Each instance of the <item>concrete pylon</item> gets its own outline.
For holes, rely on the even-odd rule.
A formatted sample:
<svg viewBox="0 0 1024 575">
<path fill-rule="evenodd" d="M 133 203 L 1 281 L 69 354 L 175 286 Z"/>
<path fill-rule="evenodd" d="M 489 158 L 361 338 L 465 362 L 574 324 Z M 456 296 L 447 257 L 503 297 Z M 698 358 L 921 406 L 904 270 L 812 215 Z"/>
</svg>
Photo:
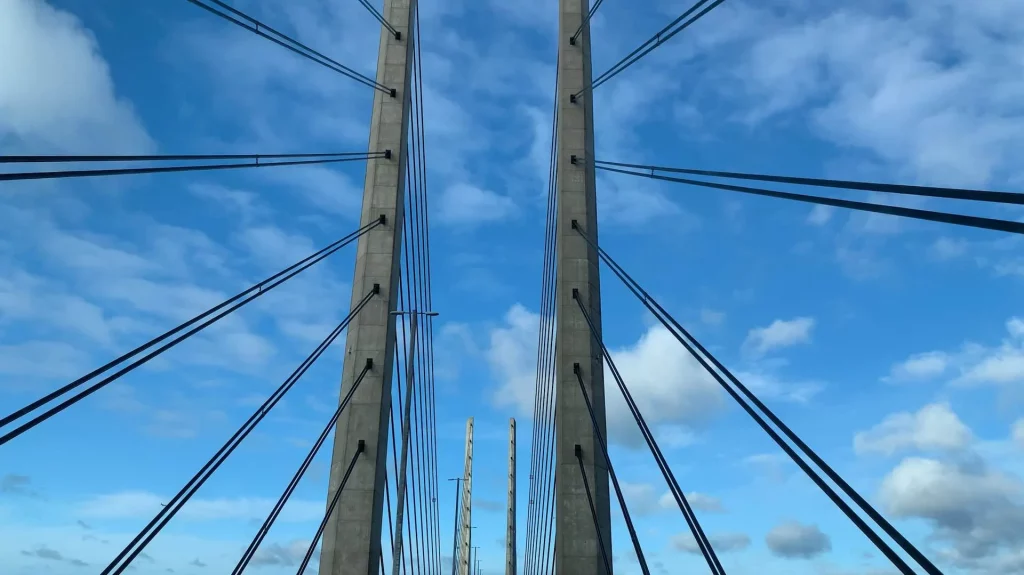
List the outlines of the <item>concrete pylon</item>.
<svg viewBox="0 0 1024 575">
<path fill-rule="evenodd" d="M 509 427 L 509 453 L 507 515 L 506 542 L 506 575 L 516 575 L 516 569 L 517 559 L 516 555 L 517 545 L 516 540 L 517 536 L 516 531 L 516 422 L 515 418 L 510 418 Z"/>
<path fill-rule="evenodd" d="M 605 432 L 605 398 L 601 354 L 574 296 L 575 292 L 601 336 L 601 307 L 598 253 L 571 227 L 574 220 L 595 243 L 598 235 L 594 158 L 592 78 L 589 26 L 583 24 L 589 9 L 589 0 L 559 0 L 558 59 L 557 188 L 556 361 L 555 575 L 602 575 L 607 573 L 598 537 L 575 452 L 575 445 L 580 445 L 605 549 L 611 554 L 608 474 L 584 400 L 574 373 L 574 364 L 578 363 L 596 413 L 601 432 Z M 583 29 L 575 41 L 570 40 L 582 24 Z"/>
<path fill-rule="evenodd" d="M 407 136 L 411 103 L 410 74 L 413 57 L 410 28 L 416 0 L 384 0 L 382 15 L 400 34 L 401 40 L 382 26 L 376 77 L 377 83 L 395 90 L 391 94 L 374 90 L 368 150 L 372 152 L 392 151 L 389 158 L 374 158 L 367 161 L 360 225 L 366 225 L 384 215 L 387 222 L 361 236 L 358 242 L 351 300 L 353 306 L 376 284 L 380 284 L 380 295 L 372 299 L 352 321 L 347 329 L 341 392 L 345 394 L 369 357 L 375 366 L 367 375 L 337 422 L 330 475 L 328 501 L 333 495 L 360 440 L 365 440 L 366 451 L 356 464 L 324 532 L 319 571 L 320 575 L 376 575 L 380 568 L 381 545 L 389 419 L 395 347 L 395 319 L 390 312 L 396 310 L 404 209 Z"/>
<path fill-rule="evenodd" d="M 461 543 L 458 561 L 458 575 L 471 575 L 472 521 L 472 487 L 474 418 L 470 417 L 467 421 L 466 428 L 464 474 L 462 483 L 463 487 L 461 521 Z"/>
</svg>

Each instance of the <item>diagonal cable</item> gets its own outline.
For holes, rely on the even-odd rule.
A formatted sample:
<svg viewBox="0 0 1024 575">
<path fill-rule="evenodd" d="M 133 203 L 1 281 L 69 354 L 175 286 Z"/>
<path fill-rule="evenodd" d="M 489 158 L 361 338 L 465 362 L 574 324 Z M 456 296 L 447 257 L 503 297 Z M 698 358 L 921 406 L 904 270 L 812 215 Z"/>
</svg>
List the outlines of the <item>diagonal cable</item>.
<svg viewBox="0 0 1024 575">
<path fill-rule="evenodd" d="M 334 412 L 318 438 L 311 448 L 260 528 L 232 571 L 232 575 L 241 575 L 252 559 L 278 517 L 334 427 L 341 414 L 350 402 L 354 394 L 370 369 L 370 365 L 366 365 L 352 383 L 348 392 Z"/>
<path fill-rule="evenodd" d="M 658 172 L 665 172 L 714 177 L 832 188 L 839 189 L 868 191 L 936 198 L 944 198 L 1005 204 L 1024 205 L 1024 194 L 1012 192 L 884 183 L 831 179 L 784 176 L 750 173 L 657 166 L 595 160 L 595 166 L 602 165 Z"/>
<path fill-rule="evenodd" d="M 330 517 L 336 506 L 359 457 L 365 450 L 365 440 L 360 439 L 357 445 L 357 449 L 352 458 L 340 483 L 338 488 L 331 499 L 324 517 L 319 526 L 314 537 L 310 543 L 297 571 L 297 575 L 303 575 L 312 557 L 317 544 L 322 536 Z"/>
<path fill-rule="evenodd" d="M 592 82 L 590 86 L 583 89 L 573 95 L 573 100 L 589 90 L 593 90 L 608 80 L 622 72 L 634 64 L 662 44 L 703 17 L 712 10 L 724 2 L 724 0 L 716 0 L 685 22 L 682 21 L 702 7 L 709 0 L 700 0 L 690 8 L 618 62 Z"/>
<path fill-rule="evenodd" d="M 372 158 L 382 158 L 390 156 L 390 151 L 374 153 L 361 153 L 352 157 L 300 160 L 279 161 L 268 163 L 260 163 L 258 156 L 254 161 L 246 163 L 201 164 L 177 166 L 159 166 L 140 168 L 130 168 L 74 170 L 0 173 L 0 181 L 16 181 L 106 176 L 131 175 L 180 172 L 221 170 L 245 168 L 255 168 L 323 164 L 357 161 L 362 161 Z"/>
<path fill-rule="evenodd" d="M 611 575 L 612 571 L 607 551 L 605 545 L 605 539 L 600 524 L 600 522 L 594 502 L 592 493 L 585 467 L 583 462 L 582 449 L 580 445 L 576 444 L 574 449 L 574 453 L 578 463 L 584 485 L 585 491 L 595 528 L 606 574 Z"/>
<path fill-rule="evenodd" d="M 941 571 L 929 560 L 787 426 L 698 341 L 684 328 L 597 244 L 577 227 L 578 231 L 588 244 L 594 247 L 603 261 L 657 319 L 717 381 L 720 385 L 790 457 L 808 476 L 904 575 L 914 575 L 915 571 L 857 514 L 758 413 L 740 396 L 740 392 L 763 413 L 870 517 L 931 575 L 942 575 Z M 722 374 L 729 379 L 732 385 L 727 384 Z"/>
<path fill-rule="evenodd" d="M 255 160 L 268 159 L 314 158 L 366 156 L 367 152 L 343 152 L 345 153 L 275 154 L 174 154 L 152 155 L 12 155 L 0 156 L 0 164 L 21 163 L 68 163 L 91 162 L 124 162 L 147 161 L 192 161 L 242 159 L 251 159 Z M 382 152 L 369 154 L 373 155 L 384 154 Z"/>
<path fill-rule="evenodd" d="M 587 15 L 574 34 L 570 38 L 570 44 L 575 44 L 584 29 L 589 23 L 603 2 L 605 0 L 596 0 L 589 10 Z"/>
<path fill-rule="evenodd" d="M 614 378 L 628 406 L 678 505 L 713 575 L 725 575 L 725 571 L 697 518 L 685 496 L 643 416 L 635 402 L 603 341 L 599 336 L 597 328 L 579 297 L 578 289 L 573 288 L 572 296 L 587 324 L 592 337 L 600 348 L 602 356 Z"/>
<path fill-rule="evenodd" d="M 597 169 L 653 179 L 761 196 L 797 201 L 915 219 L 1018 234 L 1024 234 L 1024 223 L 990 218 L 895 206 L 816 196 L 696 180 L 665 176 L 652 173 L 643 173 L 596 165 Z"/>
<path fill-rule="evenodd" d="M 379 286 L 375 285 L 373 289 L 351 310 L 348 315 L 314 350 L 228 440 L 147 525 L 115 558 L 102 572 L 101 575 L 118 575 L 128 568 L 132 562 L 212 475 L 277 404 L 340 335 L 359 312 L 379 291 Z M 372 368 L 372 363 L 368 358 L 367 369 Z"/>
<path fill-rule="evenodd" d="M 68 399 L 0 437 L 1 446 L 64 410 L 211 325 L 236 310 L 265 294 L 354 241 L 371 230 L 386 222 L 383 215 L 378 219 L 243 291 L 144 344 L 4 417 L 0 422 L 0 426 L 8 425 L 81 386 L 96 377 L 114 368 L 145 351 L 176 335 L 174 339 Z"/>
<path fill-rule="evenodd" d="M 597 439 L 605 460 L 610 478 L 623 514 L 626 525 L 643 574 L 650 575 L 650 571 L 648 566 L 623 494 L 611 461 L 606 442 L 602 433 L 591 401 L 582 377 L 580 365 L 576 363 L 573 367 L 573 372 L 579 384 Z"/>
<path fill-rule="evenodd" d="M 374 80 L 309 47 L 219 0 L 185 0 L 223 19 L 252 32 L 285 48 L 303 57 L 367 86 L 396 97 L 396 90 L 385 86 Z M 218 10 L 205 2 L 210 2 L 220 8 L 227 11 L 227 13 Z M 270 32 L 273 36 L 265 32 Z"/>
<path fill-rule="evenodd" d="M 379 22 L 388 30 L 389 30 L 396 40 L 401 40 L 401 33 L 394 28 L 375 7 L 368 2 L 368 0 L 358 0 L 374 17 Z"/>
</svg>

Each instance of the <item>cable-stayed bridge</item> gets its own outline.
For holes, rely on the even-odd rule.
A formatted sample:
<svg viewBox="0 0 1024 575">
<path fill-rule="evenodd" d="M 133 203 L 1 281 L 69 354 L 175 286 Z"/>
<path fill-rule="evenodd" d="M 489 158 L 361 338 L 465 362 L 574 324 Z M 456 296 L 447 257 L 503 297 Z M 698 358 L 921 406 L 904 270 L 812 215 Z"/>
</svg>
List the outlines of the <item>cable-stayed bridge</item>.
<svg viewBox="0 0 1024 575">
<path fill-rule="evenodd" d="M 371 78 L 223 0 L 187 0 L 227 24 L 248 30 L 291 54 L 328 69 L 374 92 L 367 150 L 304 154 L 44 155 L 2 156 L 0 182 L 117 176 L 364 162 L 366 171 L 359 225 L 353 231 L 177 326 L 0 418 L 0 449 L 61 417 L 95 394 L 343 250 L 355 251 L 355 266 L 349 312 L 163 506 L 135 537 L 97 570 L 103 575 L 127 573 L 164 529 L 333 344 L 342 348 L 344 359 L 338 403 L 279 498 L 238 559 L 231 575 L 245 572 L 318 453 L 331 446 L 330 485 L 321 522 L 296 567 L 296 574 L 479 573 L 472 542 L 472 422 L 467 426 L 466 471 L 455 480 L 455 530 L 447 532 L 440 502 L 445 473 L 438 469 L 433 291 L 440 284 L 432 277 L 421 34 L 417 0 L 385 0 L 381 9 L 359 0 L 381 31 L 377 75 Z M 653 573 L 608 449 L 606 394 L 620 394 L 710 574 L 725 575 L 727 571 L 608 348 L 602 333 L 601 278 L 621 283 L 716 383 L 831 501 L 900 574 L 944 572 L 847 481 L 644 288 L 628 264 L 603 248 L 598 231 L 597 173 L 601 171 L 707 189 L 985 230 L 994 234 L 1023 234 L 1021 222 L 825 194 L 835 190 L 1023 206 L 1024 194 L 1002 191 L 840 180 L 644 164 L 595 156 L 593 92 L 656 50 L 669 49 L 671 40 L 725 2 L 700 0 L 603 73 L 592 74 L 590 22 L 604 1 L 558 0 L 559 21 L 540 292 L 540 323 L 529 456 L 529 482 L 516 487 L 515 421 L 510 430 L 506 574 L 592 574 L 613 572 L 612 516 L 620 512 L 628 532 L 628 543 L 643 574 Z M 526 526 L 516 529 L 516 507 L 526 510 Z"/>
</svg>

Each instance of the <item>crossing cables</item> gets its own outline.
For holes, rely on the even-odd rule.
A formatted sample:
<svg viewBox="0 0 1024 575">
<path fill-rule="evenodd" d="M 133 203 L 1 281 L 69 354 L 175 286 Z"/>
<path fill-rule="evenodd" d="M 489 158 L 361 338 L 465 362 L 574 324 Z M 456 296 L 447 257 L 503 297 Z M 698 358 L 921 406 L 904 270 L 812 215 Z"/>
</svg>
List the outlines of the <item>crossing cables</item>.
<svg viewBox="0 0 1024 575">
<path fill-rule="evenodd" d="M 391 157 L 391 150 L 379 152 L 353 152 L 306 154 L 219 154 L 197 155 L 119 155 L 17 156 L 0 156 L 0 164 L 27 163 L 82 163 L 192 161 L 225 160 L 251 160 L 247 162 L 236 161 L 231 163 L 178 165 L 172 166 L 150 166 L 139 168 L 119 168 L 52 171 L 37 171 L 0 173 L 0 181 L 15 181 L 88 177 L 217 170 L 321 164 L 348 162 Z"/>
<path fill-rule="evenodd" d="M 618 385 L 627 405 L 637 424 L 691 531 L 713 575 L 725 575 L 725 572 L 688 501 L 687 500 L 650 429 L 627 387 L 605 344 L 598 334 L 598 330 L 580 298 L 578 290 L 574 287 L 572 296 L 585 320 L 592 336 L 600 348 L 602 356 Z M 572 229 L 579 229 L 574 219 Z"/>
<path fill-rule="evenodd" d="M 372 361 L 368 360 L 364 367 L 352 383 L 350 388 L 304 459 L 258 531 L 233 570 L 231 575 L 241 575 L 250 562 L 271 528 L 334 427 L 341 414 L 348 405 L 359 386 L 372 367 Z M 358 452 L 363 452 L 361 447 Z"/>
<path fill-rule="evenodd" d="M 236 9 L 220 0 L 185 0 L 227 21 L 252 32 L 301 56 L 331 70 L 356 81 L 366 86 L 388 94 L 392 97 L 397 97 L 397 90 L 383 85 L 373 79 L 354 70 L 298 41 L 291 37 L 280 32 L 243 12 Z"/>
<path fill-rule="evenodd" d="M 384 17 L 379 11 L 366 0 L 358 0 L 374 17 L 379 22 L 393 35 L 396 40 L 401 40 L 402 37 L 400 32 L 395 29 Z"/>
<path fill-rule="evenodd" d="M 780 435 L 776 430 L 765 421 L 765 416 L 866 514 L 930 575 L 942 575 L 941 571 L 926 557 L 783 422 L 655 300 L 638 283 L 574 222 L 573 227 L 585 241 L 597 251 L 601 259 L 640 301 L 740 406 L 752 418 L 825 494 L 892 563 L 904 575 L 916 575 L 914 571 L 850 506 Z"/>
<path fill-rule="evenodd" d="M 592 90 L 624 71 L 662 44 L 700 19 L 726 0 L 716 0 L 688 20 L 685 19 L 698 10 L 708 2 L 708 0 L 699 0 L 698 2 L 627 55 L 606 71 L 593 80 L 590 86 L 573 94 L 570 100 L 574 101 L 587 90 Z"/>
<path fill-rule="evenodd" d="M 833 198 L 668 176 L 656 173 L 660 171 L 788 183 L 801 185 L 873 191 L 916 196 L 946 198 L 1005 204 L 1024 205 L 1024 194 L 983 190 L 977 190 L 833 180 L 698 170 L 607 162 L 598 160 L 593 163 L 597 169 L 639 177 L 754 195 L 915 219 L 1018 234 L 1024 234 L 1024 223 L 983 217 Z M 626 170 L 618 166 L 625 166 L 632 169 Z M 640 173 L 637 169 L 647 170 Z"/>
<path fill-rule="evenodd" d="M 70 407 L 227 316 L 231 313 L 255 300 L 328 257 L 378 226 L 386 224 L 386 217 L 382 214 L 379 218 L 290 266 L 242 291 L 221 303 L 192 318 L 54 391 L 30 403 L 0 419 L 0 429 L 26 417 L 35 411 L 71 392 L 107 372 L 126 364 L 115 372 L 103 378 L 81 391 L 0 436 L 0 447 Z M 152 351 L 133 360 L 133 358 L 155 347 Z"/>
<path fill-rule="evenodd" d="M 298 381 L 344 331 L 355 317 L 380 290 L 379 284 L 375 284 L 373 288 L 352 308 L 346 318 L 341 321 L 313 351 L 253 413 L 224 444 L 160 511 L 104 569 L 100 575 L 119 575 L 124 572 L 145 548 L 159 533 L 256 427 L 294 386 Z M 373 362 L 368 357 L 360 379 L 373 367 Z"/>
</svg>

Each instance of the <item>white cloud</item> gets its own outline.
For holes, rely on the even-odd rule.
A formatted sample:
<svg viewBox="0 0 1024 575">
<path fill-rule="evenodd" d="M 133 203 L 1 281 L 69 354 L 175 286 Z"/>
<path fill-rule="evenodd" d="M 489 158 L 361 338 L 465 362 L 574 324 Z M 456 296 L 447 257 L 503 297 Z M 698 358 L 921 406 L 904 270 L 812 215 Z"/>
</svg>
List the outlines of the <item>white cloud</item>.
<svg viewBox="0 0 1024 575">
<path fill-rule="evenodd" d="M 817 226 L 822 226 L 830 221 L 835 210 L 835 209 L 830 206 L 819 205 L 815 205 L 808 214 L 807 219 L 808 223 Z"/>
<path fill-rule="evenodd" d="M 1012 435 L 1013 439 L 1020 447 L 1024 448 L 1024 418 L 1018 420 L 1013 424 L 1012 429 Z"/>
<path fill-rule="evenodd" d="M 785 558 L 811 558 L 831 550 L 831 539 L 815 525 L 807 525 L 794 521 L 786 521 L 772 528 L 765 537 L 766 544 L 775 555 Z"/>
<path fill-rule="evenodd" d="M 940 237 L 933 242 L 929 249 L 932 256 L 940 260 L 949 260 L 957 258 L 963 255 L 967 252 L 968 246 L 966 240 L 944 237 Z"/>
<path fill-rule="evenodd" d="M 1006 321 L 1005 328 L 1008 335 L 999 345 L 991 347 L 971 342 L 964 343 L 960 349 L 952 352 L 934 351 L 915 354 L 894 366 L 883 380 L 892 382 L 932 379 L 945 375 L 951 378 L 953 385 L 964 386 L 997 385 L 1002 386 L 1024 383 L 1024 320 L 1014 317 Z"/>
<path fill-rule="evenodd" d="M 156 514 L 169 499 L 147 491 L 124 491 L 94 497 L 79 504 L 75 509 L 81 517 L 88 519 L 114 519 L 149 518 Z M 264 520 L 273 507 L 275 500 L 263 498 L 239 497 L 212 499 L 192 498 L 175 517 L 191 521 Z M 290 499 L 279 517 L 279 521 L 292 522 L 318 521 L 323 518 L 324 504 L 321 500 L 312 500 Z"/>
<path fill-rule="evenodd" d="M 669 435 L 678 436 L 678 427 L 689 428 L 702 425 L 721 411 L 724 406 L 724 395 L 719 385 L 664 327 L 657 325 L 648 329 L 635 344 L 626 348 L 609 351 L 640 411 L 659 439 L 664 435 L 658 428 L 667 428 Z M 611 440 L 635 447 L 643 446 L 643 439 L 607 365 L 604 377 L 605 384 L 608 433 Z"/>
<path fill-rule="evenodd" d="M 707 308 L 702 308 L 700 312 L 700 318 L 702 323 L 712 326 L 719 326 L 725 321 L 726 313 Z"/>
<path fill-rule="evenodd" d="M 444 223 L 466 225 L 481 224 L 508 219 L 518 213 L 518 208 L 511 198 L 473 185 L 463 183 L 449 186 L 442 192 L 437 208 L 440 221 Z"/>
<path fill-rule="evenodd" d="M 0 4 L 0 136 L 11 135 L 29 148 L 84 153 L 144 153 L 154 146 L 136 116 L 130 103 L 116 95 L 110 72 L 91 33 L 83 27 L 79 20 L 67 12 L 55 9 L 42 0 L 9 0 Z"/>
<path fill-rule="evenodd" d="M 770 351 L 795 345 L 809 343 L 811 339 L 811 331 L 815 324 L 815 319 L 808 317 L 800 317 L 790 320 L 775 320 L 769 326 L 751 329 L 743 345 L 745 350 L 756 356 L 760 356 Z"/>
<path fill-rule="evenodd" d="M 499 385 L 493 397 L 496 407 L 515 407 L 521 416 L 531 417 L 533 410 L 536 374 L 538 334 L 540 317 L 528 310 L 519 303 L 509 309 L 504 318 L 504 325 L 491 330 L 486 356 L 491 369 L 499 377 Z"/>
<path fill-rule="evenodd" d="M 716 533 L 707 535 L 708 541 L 717 554 L 743 550 L 750 546 L 751 540 L 748 535 L 741 533 Z M 672 536 L 671 541 L 673 548 L 693 554 L 700 554 L 701 551 L 692 533 L 682 533 Z"/>
<path fill-rule="evenodd" d="M 687 494 L 687 500 L 694 509 L 711 513 L 721 513 L 725 511 L 720 499 L 710 495 L 696 492 L 691 492 Z M 674 497 L 671 504 L 675 505 Z M 671 493 L 665 493 L 670 497 Z"/>
<path fill-rule="evenodd" d="M 631 514 L 638 516 L 651 515 L 664 510 L 661 505 L 654 486 L 646 483 L 633 483 L 620 481 L 620 485 Z"/>
<path fill-rule="evenodd" d="M 913 355 L 902 362 L 893 366 L 885 380 L 895 382 L 932 379 L 941 375 L 946 371 L 950 360 L 944 352 L 927 352 Z"/>
<path fill-rule="evenodd" d="M 783 14 L 768 6 L 738 5 L 736 11 L 748 19 L 757 19 L 761 25 L 737 32 L 741 40 L 740 64 L 720 86 L 729 98 L 741 94 L 749 108 L 748 118 L 753 121 L 784 112 L 805 113 L 820 135 L 843 146 L 861 148 L 917 179 L 959 185 L 982 185 L 1005 172 L 1015 170 L 1010 151 L 1021 147 L 1024 117 L 1014 103 L 1024 92 L 1024 65 L 1014 56 L 1024 49 L 1019 38 L 1024 11 L 1019 4 L 988 0 L 967 5 L 949 0 L 941 0 L 924 7 L 910 1 L 884 7 L 868 3 L 838 9 L 796 10 Z"/>
<path fill-rule="evenodd" d="M 635 345 L 609 351 L 637 405 L 659 440 L 675 446 L 687 445 L 693 441 L 691 427 L 701 425 L 718 413 L 724 406 L 723 393 L 720 387 L 695 359 L 682 348 L 671 334 L 661 326 L 652 326 Z M 485 354 L 489 364 L 499 383 L 492 400 L 499 407 L 515 407 L 521 416 L 530 416 L 533 410 L 536 373 L 537 340 L 539 316 L 517 303 L 507 313 L 501 326 L 492 329 Z M 634 447 L 643 446 L 643 439 L 607 365 L 605 371 L 606 408 L 609 440 Z"/>
<path fill-rule="evenodd" d="M 1022 484 L 1020 480 L 991 469 L 982 461 L 975 459 L 956 464 L 932 459 L 913 457 L 904 460 L 886 476 L 881 485 L 880 497 L 889 512 L 899 518 L 918 518 L 927 521 L 934 530 L 934 537 L 950 545 L 944 555 L 959 567 L 975 572 L 994 573 L 1000 572 L 997 567 L 1013 564 L 1024 541 L 1024 507 L 1021 503 Z M 1018 572 L 1022 567 L 1017 563 L 1016 570 L 1002 570 L 1003 573 Z"/>
<path fill-rule="evenodd" d="M 854 438 L 854 449 L 859 454 L 877 453 L 891 455 L 904 450 L 959 450 L 968 446 L 972 440 L 972 434 L 969 428 L 960 421 L 947 403 L 936 403 L 925 406 L 915 413 L 902 412 L 889 415 L 879 424 L 867 431 L 857 433 Z"/>
</svg>

